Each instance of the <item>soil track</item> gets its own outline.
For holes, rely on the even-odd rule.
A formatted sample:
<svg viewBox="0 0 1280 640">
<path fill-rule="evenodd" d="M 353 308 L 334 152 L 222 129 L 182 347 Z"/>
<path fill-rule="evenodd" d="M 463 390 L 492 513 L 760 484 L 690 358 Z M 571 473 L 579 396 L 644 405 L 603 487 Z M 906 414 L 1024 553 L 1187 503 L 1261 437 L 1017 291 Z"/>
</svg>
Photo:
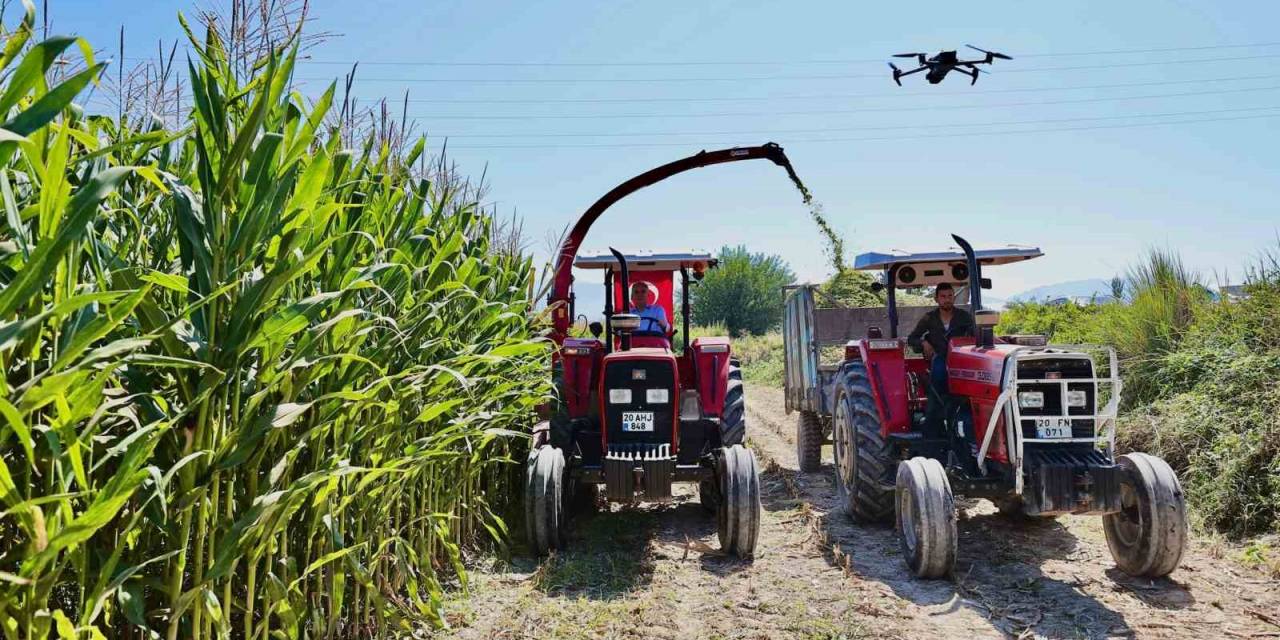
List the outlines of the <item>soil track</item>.
<svg viewBox="0 0 1280 640">
<path fill-rule="evenodd" d="M 702 513 L 694 494 L 684 494 L 673 505 L 613 509 L 613 514 L 583 514 L 574 521 L 570 551 L 540 562 L 517 555 L 511 563 L 474 569 L 471 599 L 450 602 L 452 634 L 464 638 L 966 638 L 1037 637 L 1062 638 L 1280 638 L 1280 583 L 1229 559 L 1239 551 L 1195 540 L 1171 580 L 1132 579 L 1114 568 L 1097 518 L 1013 519 L 997 515 L 986 501 L 964 503 L 960 521 L 960 548 L 956 574 L 951 581 L 921 581 L 908 575 L 892 527 L 855 525 L 835 507 L 828 447 L 822 471 L 799 475 L 794 454 L 794 417 L 784 415 L 781 390 L 753 385 L 748 391 L 749 439 L 762 464 L 763 514 L 757 558 L 748 563 L 718 553 L 714 519 Z"/>
</svg>

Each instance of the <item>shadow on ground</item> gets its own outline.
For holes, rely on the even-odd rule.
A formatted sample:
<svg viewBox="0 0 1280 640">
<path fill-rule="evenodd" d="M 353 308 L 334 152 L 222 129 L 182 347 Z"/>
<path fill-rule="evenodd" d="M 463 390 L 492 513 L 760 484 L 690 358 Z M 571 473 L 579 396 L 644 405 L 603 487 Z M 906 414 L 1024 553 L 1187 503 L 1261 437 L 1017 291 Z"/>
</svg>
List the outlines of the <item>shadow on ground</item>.
<svg viewBox="0 0 1280 640">
<path fill-rule="evenodd" d="M 1052 576 L 1044 571 L 1045 563 L 1059 561 L 1098 562 L 1094 557 L 1076 558 L 1080 543 L 1072 532 L 1056 519 L 1009 516 L 992 513 L 983 500 L 962 500 L 962 513 L 958 523 L 959 545 L 955 575 L 949 580 L 920 580 L 911 575 L 903 559 L 899 540 L 892 524 L 855 524 L 835 505 L 832 469 L 828 466 L 799 480 L 813 499 L 820 501 L 826 513 L 821 524 L 833 546 L 826 554 L 832 564 L 849 562 L 853 571 L 864 579 L 881 582 L 899 597 L 935 610 L 931 615 L 942 615 L 964 607 L 989 621 L 995 631 L 1016 636 L 1027 631 L 1046 637 L 1106 637 L 1133 633 L 1124 615 L 1082 590 L 1083 582 Z M 1174 582 L 1160 580 L 1158 586 L 1134 586 L 1134 579 L 1114 570 L 1107 575 L 1145 600 L 1157 598 L 1151 588 L 1163 593 L 1159 599 L 1170 607 L 1183 608 L 1195 602 L 1190 593 Z"/>
</svg>

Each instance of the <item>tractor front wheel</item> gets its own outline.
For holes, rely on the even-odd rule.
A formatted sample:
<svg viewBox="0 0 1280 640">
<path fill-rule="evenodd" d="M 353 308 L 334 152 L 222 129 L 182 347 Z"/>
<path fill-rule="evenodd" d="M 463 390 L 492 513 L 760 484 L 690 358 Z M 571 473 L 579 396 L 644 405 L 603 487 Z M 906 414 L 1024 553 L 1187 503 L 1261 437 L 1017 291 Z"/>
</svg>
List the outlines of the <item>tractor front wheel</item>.
<svg viewBox="0 0 1280 640">
<path fill-rule="evenodd" d="M 741 445 L 721 448 L 721 454 L 718 458 L 716 475 L 720 490 L 716 506 L 717 510 L 718 532 L 721 548 L 725 551 L 743 558 L 753 557 L 758 535 L 761 509 L 760 487 L 755 457 L 752 452 Z"/>
<path fill-rule="evenodd" d="M 821 450 L 825 435 L 822 420 L 817 413 L 810 411 L 800 411 L 797 422 L 796 445 L 799 470 L 803 472 L 811 472 L 816 471 L 820 468 L 821 460 Z"/>
<path fill-rule="evenodd" d="M 1131 453 L 1119 457 L 1117 461 L 1126 474 L 1120 485 L 1122 511 L 1104 516 L 1104 533 L 1116 564 L 1123 571 L 1133 576 L 1160 577 L 1168 575 L 1179 565 L 1187 538 L 1187 519 L 1183 492 L 1177 477 L 1167 463 L 1160 458 L 1142 453 Z"/>
<path fill-rule="evenodd" d="M 955 564 L 957 552 L 957 519 L 953 496 L 946 473 L 938 461 L 930 458 L 916 457 L 898 464 L 896 483 L 896 527 L 898 531 L 904 556 L 912 572 L 920 578 L 940 578 L 950 574 Z"/>
<path fill-rule="evenodd" d="M 527 540 L 534 554 L 540 556 L 565 546 L 566 513 L 564 501 L 565 473 L 565 460 L 561 449 L 548 445 L 543 445 L 530 453 L 526 471 L 526 483 L 524 501 Z"/>
<path fill-rule="evenodd" d="M 860 522 L 885 522 L 892 516 L 894 494 L 890 472 L 894 463 L 892 455 L 881 433 L 881 423 L 865 366 L 858 362 L 847 363 L 836 396 L 832 423 L 835 459 L 836 487 L 840 503 L 853 519 Z"/>
</svg>

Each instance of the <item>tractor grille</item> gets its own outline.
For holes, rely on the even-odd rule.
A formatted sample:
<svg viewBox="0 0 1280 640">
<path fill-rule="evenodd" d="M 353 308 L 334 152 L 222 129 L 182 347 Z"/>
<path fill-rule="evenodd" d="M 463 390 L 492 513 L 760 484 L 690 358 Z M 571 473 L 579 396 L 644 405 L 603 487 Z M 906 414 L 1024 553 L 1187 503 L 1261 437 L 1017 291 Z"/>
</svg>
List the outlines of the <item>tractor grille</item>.
<svg viewBox="0 0 1280 640">
<path fill-rule="evenodd" d="M 631 359 L 614 358 L 605 362 L 603 401 L 606 438 L 611 450 L 614 445 L 647 443 L 651 444 L 672 443 L 677 399 L 675 380 L 676 373 L 671 360 Z M 653 413 L 652 431 L 623 431 L 623 413 Z M 625 390 L 630 392 L 630 401 L 621 403 L 612 402 L 610 390 Z M 666 390 L 666 402 L 649 402 L 650 390 Z"/>
<path fill-rule="evenodd" d="M 1064 358 L 1051 360 L 1027 360 L 1018 362 L 1019 391 L 1039 391 L 1044 393 L 1044 408 L 1020 408 L 1023 438 L 1036 438 L 1034 416 L 1093 416 L 1096 409 L 1096 389 L 1093 383 L 1068 384 L 1068 390 L 1085 391 L 1086 402 L 1084 407 L 1069 407 L 1064 411 L 1060 384 L 1055 383 L 1039 384 L 1026 384 L 1026 380 L 1047 380 L 1056 375 L 1059 379 L 1085 378 L 1090 379 L 1094 377 L 1092 361 L 1083 359 Z M 1095 419 L 1072 420 L 1072 438 L 1094 438 Z"/>
</svg>

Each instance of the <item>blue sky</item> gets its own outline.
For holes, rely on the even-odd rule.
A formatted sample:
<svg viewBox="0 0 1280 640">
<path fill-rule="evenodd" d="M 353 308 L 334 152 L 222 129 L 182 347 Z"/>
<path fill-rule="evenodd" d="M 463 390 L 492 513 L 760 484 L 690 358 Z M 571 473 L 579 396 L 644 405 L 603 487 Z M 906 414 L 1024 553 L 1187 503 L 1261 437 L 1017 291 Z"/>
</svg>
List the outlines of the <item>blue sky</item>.
<svg viewBox="0 0 1280 640">
<path fill-rule="evenodd" d="M 847 241 L 850 252 L 945 248 L 956 231 L 983 248 L 1011 243 L 1041 246 L 1047 257 L 990 274 L 1001 297 L 1044 283 L 1116 275 L 1148 246 L 1171 246 L 1202 271 L 1237 280 L 1247 259 L 1276 244 L 1280 223 L 1280 116 L 1280 99 L 1280 2 L 1038 2 L 930 3 L 611 2 L 455 3 L 313 1 L 315 28 L 340 35 L 313 49 L 298 75 L 313 94 L 355 60 L 363 62 L 354 93 L 370 100 L 383 96 L 450 102 L 414 102 L 408 111 L 436 145 L 447 135 L 452 157 L 469 173 L 487 172 L 492 205 L 522 218 L 537 250 L 610 187 L 640 172 L 704 148 L 778 141 Z M 783 173 L 767 162 L 713 167 L 667 181 L 615 205 L 588 238 L 586 246 L 664 249 L 738 244 L 783 256 L 802 279 L 820 279 L 827 270 L 820 237 Z M 53 30 L 84 35 L 110 56 L 123 21 L 130 52 L 154 51 L 156 40 L 178 37 L 176 14 L 190 3 L 113 0 L 51 0 Z M 931 87 L 915 75 L 894 87 L 884 63 L 890 53 L 960 47 L 964 42 L 1006 52 L 1016 60 L 996 65 L 974 88 L 961 76 Z M 1165 52 L 1097 55 L 1092 52 L 1173 49 Z"/>
</svg>

